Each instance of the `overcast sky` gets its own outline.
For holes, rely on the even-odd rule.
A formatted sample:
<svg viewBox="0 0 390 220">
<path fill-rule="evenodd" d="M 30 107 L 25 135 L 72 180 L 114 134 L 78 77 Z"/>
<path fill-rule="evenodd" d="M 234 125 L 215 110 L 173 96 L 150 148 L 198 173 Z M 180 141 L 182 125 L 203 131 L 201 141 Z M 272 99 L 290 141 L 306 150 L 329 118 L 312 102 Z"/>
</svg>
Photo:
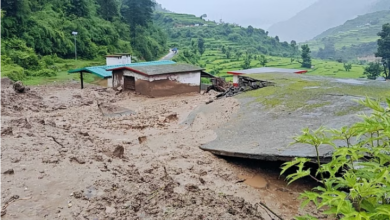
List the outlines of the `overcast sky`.
<svg viewBox="0 0 390 220">
<path fill-rule="evenodd" d="M 285 20 L 295 15 L 296 13 L 314 3 L 317 0 L 234 0 L 227 1 L 229 0 L 157 0 L 163 7 L 174 12 L 193 14 L 199 16 L 203 14 L 207 14 L 209 19 L 218 21 L 221 19 L 226 22 L 239 24 L 243 26 L 251 25 L 255 27 L 266 29 L 272 24 Z"/>
</svg>

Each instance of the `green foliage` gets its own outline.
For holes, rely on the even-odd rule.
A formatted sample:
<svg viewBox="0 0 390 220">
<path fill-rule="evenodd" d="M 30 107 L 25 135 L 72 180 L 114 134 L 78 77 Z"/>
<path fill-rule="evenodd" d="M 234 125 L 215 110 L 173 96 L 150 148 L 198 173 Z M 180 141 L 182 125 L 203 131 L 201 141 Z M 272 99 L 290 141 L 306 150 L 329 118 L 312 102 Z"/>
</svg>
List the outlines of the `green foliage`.
<svg viewBox="0 0 390 220">
<path fill-rule="evenodd" d="M 378 50 L 376 54 L 374 54 L 378 57 L 382 57 L 382 61 L 384 68 L 384 74 L 386 79 L 390 79 L 390 23 L 386 23 L 388 24 L 384 24 L 382 28 L 382 31 L 378 33 L 378 35 L 380 38 L 378 41 Z"/>
<path fill-rule="evenodd" d="M 307 45 L 302 45 L 302 51 L 301 55 L 302 59 L 302 67 L 307 68 L 311 68 L 311 66 L 312 66 L 310 53 L 311 53 L 309 46 L 306 44 Z"/>
<path fill-rule="evenodd" d="M 16 80 L 22 80 L 31 77 L 52 77 L 59 71 L 55 65 L 59 58 L 74 59 L 74 50 L 76 45 L 78 58 L 91 60 L 101 58 L 110 53 L 130 53 L 141 59 L 154 60 L 167 52 L 167 35 L 152 23 L 152 15 L 154 7 L 154 1 L 146 0 L 141 1 L 129 0 L 34 0 L 3 0 L 2 5 L 1 33 L 2 37 L 2 73 Z M 75 41 L 72 31 L 77 31 L 78 35 Z"/>
<path fill-rule="evenodd" d="M 198 49 L 200 54 L 203 55 L 205 51 L 205 48 L 204 43 L 205 43 L 203 38 L 199 38 L 198 41 L 197 46 L 198 44 Z"/>
<path fill-rule="evenodd" d="M 113 21 L 115 17 L 117 17 L 119 16 L 118 3 L 116 0 L 97 0 L 97 2 L 99 6 L 98 13 L 101 14 L 104 19 L 108 21 Z"/>
<path fill-rule="evenodd" d="M 319 168 L 316 175 L 322 177 L 318 181 L 323 184 L 311 190 L 301 194 L 300 198 L 304 200 L 302 204 L 303 207 L 312 202 L 319 209 L 324 210 L 323 213 L 338 219 L 348 220 L 346 219 L 385 220 L 390 219 L 390 114 L 390 99 L 386 100 L 387 104 L 386 108 L 382 106 L 380 102 L 367 98 L 364 100 L 358 100 L 359 103 L 369 108 L 374 112 L 370 115 L 360 115 L 362 120 L 349 127 L 344 127 L 339 130 L 320 128 L 314 131 L 308 129 L 304 129 L 302 135 L 295 138 L 295 143 L 301 143 L 313 145 L 317 152 L 317 161 Z M 309 159 L 296 158 L 295 160 L 285 163 L 282 168 L 282 174 L 288 169 L 294 166 L 298 168 L 297 172 L 287 176 L 289 183 L 303 177 L 310 176 L 314 179 L 309 169 L 305 169 L 305 164 L 309 162 Z M 321 164 L 318 152 L 320 148 L 326 144 L 334 147 L 331 163 Z M 345 143 L 336 147 L 336 141 L 342 141 Z M 312 219 L 309 216 L 295 218 L 298 219 Z M 326 174 L 327 178 L 323 178 Z"/>
<path fill-rule="evenodd" d="M 366 75 L 368 79 L 370 79 L 374 80 L 382 73 L 383 69 L 380 63 L 376 62 L 370 62 L 366 68 L 365 66 L 364 75 Z"/>
<path fill-rule="evenodd" d="M 344 63 L 344 67 L 345 71 L 349 72 L 352 68 L 352 64 Z"/>
<path fill-rule="evenodd" d="M 255 28 L 250 25 L 248 28 L 240 27 L 236 25 L 226 23 L 222 24 L 217 24 L 216 22 L 206 21 L 193 15 L 166 13 L 154 13 L 154 23 L 159 26 L 164 28 L 168 34 L 169 41 L 177 43 L 179 47 L 190 47 L 191 40 L 195 38 L 197 39 L 201 38 L 204 39 L 205 50 L 213 50 L 217 49 L 222 51 L 226 55 L 227 46 L 233 47 L 239 51 L 246 51 L 251 50 L 250 54 L 260 53 L 267 54 L 271 53 L 282 56 L 285 53 L 289 54 L 293 53 L 294 48 L 290 46 L 287 42 L 280 42 L 274 38 L 268 36 L 264 30 Z M 230 51 L 230 53 L 234 53 L 236 51 Z M 225 48 L 222 47 L 222 41 Z"/>
<path fill-rule="evenodd" d="M 242 68 L 245 69 L 250 69 L 251 67 L 251 57 L 248 53 L 245 57 L 244 61 L 242 65 Z"/>
<path fill-rule="evenodd" d="M 262 54 L 259 58 L 259 59 L 261 66 L 265 67 L 266 66 L 268 62 L 267 58 L 263 55 Z"/>
<path fill-rule="evenodd" d="M 354 19 L 346 21 L 344 24 L 330 29 L 324 32 L 308 42 L 309 46 L 313 51 L 313 57 L 320 58 L 324 58 L 328 59 L 330 57 L 337 58 L 341 57 L 345 60 L 353 60 L 359 57 L 371 56 L 377 49 L 377 43 L 378 38 L 377 33 L 382 29 L 382 25 L 388 23 L 390 19 L 390 12 L 388 7 L 382 7 L 379 11 L 358 16 Z M 320 48 L 327 47 L 324 44 L 328 41 L 334 41 L 335 54 L 330 56 L 328 55 L 324 55 Z M 387 5 L 389 5 L 389 0 L 385 0 Z"/>
</svg>

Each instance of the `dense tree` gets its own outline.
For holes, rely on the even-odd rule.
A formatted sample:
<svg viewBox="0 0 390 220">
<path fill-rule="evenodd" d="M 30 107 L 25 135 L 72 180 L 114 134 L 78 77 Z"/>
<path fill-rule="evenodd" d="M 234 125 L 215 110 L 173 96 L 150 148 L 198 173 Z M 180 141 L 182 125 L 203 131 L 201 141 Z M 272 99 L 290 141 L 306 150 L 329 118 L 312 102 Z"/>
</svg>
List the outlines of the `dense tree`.
<svg viewBox="0 0 390 220">
<path fill-rule="evenodd" d="M 305 45 L 302 45 L 301 50 L 302 48 L 301 58 L 302 56 L 302 61 L 301 66 L 307 68 L 311 68 L 312 64 L 311 63 L 311 58 L 310 54 L 311 52 L 309 47 L 306 43 Z"/>
<path fill-rule="evenodd" d="M 259 59 L 260 63 L 264 68 L 268 62 L 267 58 L 263 55 L 261 55 Z"/>
<path fill-rule="evenodd" d="M 118 6 L 118 2 L 115 0 L 97 0 L 97 1 L 99 5 L 99 9 L 98 11 L 102 16 L 105 20 L 112 21 L 114 17 L 118 16 L 119 15 Z"/>
<path fill-rule="evenodd" d="M 204 43 L 205 43 L 203 38 L 198 38 L 198 42 L 197 46 L 198 44 L 198 49 L 200 54 L 203 55 L 205 51 L 205 47 Z"/>
<path fill-rule="evenodd" d="M 276 36 L 275 39 L 277 42 L 280 42 L 280 40 L 278 36 Z"/>
<path fill-rule="evenodd" d="M 242 66 L 243 69 L 250 69 L 251 67 L 251 58 L 250 54 L 247 53 L 246 55 L 243 63 Z"/>
<path fill-rule="evenodd" d="M 336 55 L 336 53 L 335 44 L 333 40 L 324 40 L 324 48 L 320 48 L 319 52 L 317 53 L 317 57 L 321 58 L 322 59 L 333 59 Z"/>
<path fill-rule="evenodd" d="M 133 1 L 127 0 L 2 0 L 2 12 L 1 27 L 2 32 L 1 57 L 3 67 L 2 74 L 15 80 L 19 80 L 34 76 L 50 76 L 54 74 L 60 58 L 74 58 L 74 39 L 71 33 L 77 30 L 77 53 L 79 58 L 88 59 L 102 58 L 108 53 L 122 52 L 131 53 L 140 59 L 153 60 L 165 53 L 166 49 L 167 35 L 151 23 L 152 9 L 148 5 L 154 5 L 146 0 Z M 124 12 L 122 17 L 119 13 L 119 5 L 123 6 Z M 137 6 L 129 9 L 130 5 Z"/>
<path fill-rule="evenodd" d="M 250 35 L 252 35 L 254 33 L 254 29 L 250 24 L 247 29 L 247 33 Z"/>
<path fill-rule="evenodd" d="M 78 17 L 88 17 L 91 15 L 91 11 L 93 6 L 91 0 L 70 0 L 70 4 L 67 10 L 68 15 L 74 15 Z"/>
<path fill-rule="evenodd" d="M 348 72 L 352 69 L 352 64 L 344 63 L 343 65 L 345 70 Z"/>
<path fill-rule="evenodd" d="M 138 26 L 142 26 L 144 27 L 148 25 L 152 20 L 153 9 L 156 3 L 151 0 L 123 0 L 122 6 L 120 11 L 125 20 L 127 21 L 130 26 L 132 32 L 135 32 L 136 27 Z"/>
<path fill-rule="evenodd" d="M 228 50 L 226 52 L 226 58 L 229 59 L 231 58 L 231 52 L 232 51 Z"/>
<path fill-rule="evenodd" d="M 221 50 L 224 55 L 226 52 L 226 47 L 224 46 L 222 46 Z"/>
<path fill-rule="evenodd" d="M 376 62 L 370 62 L 366 68 L 365 66 L 364 75 L 366 75 L 368 79 L 372 79 L 374 80 L 379 76 L 380 76 L 383 70 L 383 69 L 380 63 Z"/>
<path fill-rule="evenodd" d="M 380 38 L 377 43 L 378 43 L 378 50 L 376 54 L 375 55 L 382 58 L 382 64 L 384 68 L 384 74 L 386 79 L 390 79 L 390 23 L 386 23 L 388 24 L 384 24 L 382 28 L 382 31 L 378 33 L 378 35 Z"/>
</svg>

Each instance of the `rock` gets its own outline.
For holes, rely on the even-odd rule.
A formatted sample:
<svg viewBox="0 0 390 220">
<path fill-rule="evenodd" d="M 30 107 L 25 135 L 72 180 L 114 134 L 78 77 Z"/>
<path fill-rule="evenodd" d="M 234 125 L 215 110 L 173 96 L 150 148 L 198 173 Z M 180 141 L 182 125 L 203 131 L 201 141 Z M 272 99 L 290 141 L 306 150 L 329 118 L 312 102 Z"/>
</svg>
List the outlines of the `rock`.
<svg viewBox="0 0 390 220">
<path fill-rule="evenodd" d="M 85 158 L 81 156 L 70 156 L 70 161 L 72 161 L 70 162 L 75 161 L 80 164 L 85 164 L 86 162 Z"/>
<path fill-rule="evenodd" d="M 139 142 L 139 144 L 140 144 L 144 143 L 147 139 L 147 137 L 145 136 L 140 137 L 138 138 Z"/>
<path fill-rule="evenodd" d="M 114 214 L 116 213 L 116 209 L 112 207 L 106 206 L 106 208 L 105 213 L 109 215 Z"/>
<path fill-rule="evenodd" d="M 14 92 L 20 93 L 24 93 L 26 90 L 26 88 L 21 81 L 18 81 L 13 84 L 13 89 L 16 91 Z"/>
<path fill-rule="evenodd" d="M 14 174 L 14 170 L 13 169 L 9 169 L 4 172 L 3 173 L 3 174 L 7 174 L 11 175 Z"/>
<path fill-rule="evenodd" d="M 3 128 L 1 132 L 1 135 L 12 135 L 13 134 L 13 130 L 12 127 L 5 127 L 7 128 Z"/>
<path fill-rule="evenodd" d="M 200 191 L 199 187 L 193 184 L 186 184 L 185 186 L 186 190 L 192 192 L 196 192 Z"/>
<path fill-rule="evenodd" d="M 79 134 L 81 134 L 83 136 L 89 136 L 89 135 L 88 131 L 83 131 L 85 130 L 79 132 Z"/>
<path fill-rule="evenodd" d="M 124 154 L 124 147 L 119 145 L 119 146 L 116 147 L 113 153 L 112 152 L 113 157 L 122 158 L 123 158 Z"/>
<path fill-rule="evenodd" d="M 11 163 L 17 163 L 21 161 L 21 157 L 12 157 L 11 159 Z"/>
<path fill-rule="evenodd" d="M 177 113 L 173 113 L 169 115 L 165 117 L 164 123 L 165 122 L 169 122 L 178 120 L 178 118 Z"/>
<path fill-rule="evenodd" d="M 81 191 L 77 191 L 73 193 L 73 196 L 77 199 L 79 199 L 83 197 L 83 192 Z"/>
</svg>

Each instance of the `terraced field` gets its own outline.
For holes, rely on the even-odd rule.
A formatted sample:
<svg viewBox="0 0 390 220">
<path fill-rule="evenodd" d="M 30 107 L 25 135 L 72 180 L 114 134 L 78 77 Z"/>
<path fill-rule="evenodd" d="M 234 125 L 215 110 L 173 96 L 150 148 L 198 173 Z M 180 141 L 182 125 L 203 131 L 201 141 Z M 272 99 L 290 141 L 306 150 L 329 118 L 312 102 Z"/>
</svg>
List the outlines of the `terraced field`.
<svg viewBox="0 0 390 220">
<path fill-rule="evenodd" d="M 342 63 L 332 61 L 318 60 L 314 59 L 312 63 L 313 63 L 313 69 L 301 68 L 301 64 L 296 61 L 291 62 L 291 58 L 280 57 L 266 56 L 268 62 L 266 66 L 269 67 L 287 68 L 298 69 L 304 69 L 308 70 L 307 75 L 324 76 L 328 77 L 341 78 L 364 78 L 363 74 L 364 70 L 364 66 L 362 65 L 353 64 L 351 71 L 347 72 L 344 68 Z M 232 81 L 232 76 L 226 73 L 233 70 L 242 69 L 243 60 L 245 55 L 242 55 L 238 60 L 234 53 L 231 59 L 227 59 L 225 55 L 219 50 L 206 50 L 199 62 L 199 64 L 207 69 L 205 70 L 211 73 L 216 73 L 217 76 L 226 78 L 228 81 Z M 251 60 L 251 68 L 262 67 L 259 60 Z M 232 45 L 232 48 L 239 48 L 239 45 Z"/>
</svg>

